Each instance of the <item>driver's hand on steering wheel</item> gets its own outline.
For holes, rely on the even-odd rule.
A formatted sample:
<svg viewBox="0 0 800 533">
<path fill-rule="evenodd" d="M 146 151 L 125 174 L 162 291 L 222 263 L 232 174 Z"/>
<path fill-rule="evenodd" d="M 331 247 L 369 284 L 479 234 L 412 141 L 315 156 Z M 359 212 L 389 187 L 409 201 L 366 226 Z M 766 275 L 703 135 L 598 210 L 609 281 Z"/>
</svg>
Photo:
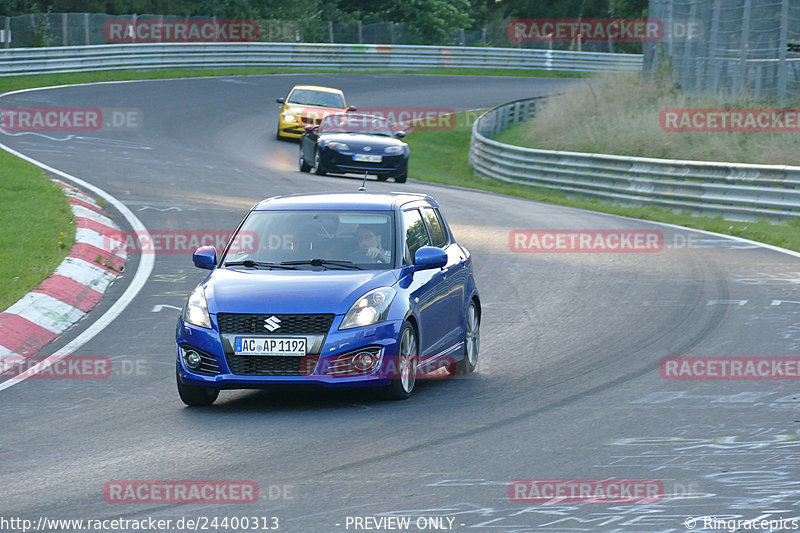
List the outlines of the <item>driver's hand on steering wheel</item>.
<svg viewBox="0 0 800 533">
<path fill-rule="evenodd" d="M 369 258 L 379 262 L 388 262 L 388 253 L 378 247 L 372 246 L 364 251 L 365 255 Z"/>
</svg>

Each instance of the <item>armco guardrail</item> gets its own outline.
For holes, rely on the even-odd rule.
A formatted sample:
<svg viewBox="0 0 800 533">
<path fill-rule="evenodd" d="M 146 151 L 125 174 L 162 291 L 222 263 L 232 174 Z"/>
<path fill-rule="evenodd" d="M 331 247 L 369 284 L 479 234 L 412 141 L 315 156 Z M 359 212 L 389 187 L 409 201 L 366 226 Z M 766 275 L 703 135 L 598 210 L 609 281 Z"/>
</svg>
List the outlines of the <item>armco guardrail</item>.
<svg viewBox="0 0 800 533">
<path fill-rule="evenodd" d="M 489 139 L 512 123 L 526 120 L 534 116 L 546 97 L 538 97 L 508 103 L 490 110 L 479 117 L 473 125 L 469 158 L 476 173 L 480 176 L 545 188 L 556 189 L 569 193 L 622 203 L 640 205 L 644 204 L 736 220 L 754 220 L 762 218 L 774 221 L 800 218 L 800 167 L 704 162 L 618 156 L 533 149 L 505 144 Z"/>
<path fill-rule="evenodd" d="M 215 67 L 264 66 L 290 68 L 406 69 L 413 68 L 461 68 L 528 69 L 587 72 L 616 71 L 640 71 L 642 63 L 642 55 L 547 50 L 397 45 L 366 45 L 267 43 L 177 43 L 131 44 L 9 49 L 0 50 L 0 76 L 97 70 L 185 67 Z"/>
</svg>

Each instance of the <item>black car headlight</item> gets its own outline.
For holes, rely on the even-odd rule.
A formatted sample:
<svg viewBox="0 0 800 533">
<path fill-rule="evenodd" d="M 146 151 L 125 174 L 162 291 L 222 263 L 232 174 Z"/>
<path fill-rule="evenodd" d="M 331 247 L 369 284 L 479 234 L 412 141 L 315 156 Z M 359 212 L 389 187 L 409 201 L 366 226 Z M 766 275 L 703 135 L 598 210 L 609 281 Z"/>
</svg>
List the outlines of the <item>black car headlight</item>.
<svg viewBox="0 0 800 533">
<path fill-rule="evenodd" d="M 340 330 L 371 325 L 385 320 L 391 303 L 397 292 L 394 288 L 388 287 L 382 287 L 374 290 L 367 293 L 356 301 L 351 307 L 345 316 L 339 328 Z"/>
<path fill-rule="evenodd" d="M 349 146 L 345 143 L 341 142 L 330 142 L 328 145 L 329 148 L 339 151 L 347 151 L 349 150 Z"/>
<path fill-rule="evenodd" d="M 385 153 L 390 154 L 397 154 L 402 152 L 404 147 L 400 146 L 389 146 L 384 149 Z"/>
</svg>

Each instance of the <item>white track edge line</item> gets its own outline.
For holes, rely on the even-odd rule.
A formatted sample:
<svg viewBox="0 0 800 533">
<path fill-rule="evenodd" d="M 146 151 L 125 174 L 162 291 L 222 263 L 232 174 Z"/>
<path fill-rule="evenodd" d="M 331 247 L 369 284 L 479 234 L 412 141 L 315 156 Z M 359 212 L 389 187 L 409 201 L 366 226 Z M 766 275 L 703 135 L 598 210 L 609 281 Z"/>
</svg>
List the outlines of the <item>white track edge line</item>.
<svg viewBox="0 0 800 533">
<path fill-rule="evenodd" d="M 139 265 L 131 283 L 121 296 L 101 317 L 69 343 L 53 354 L 29 369 L 24 376 L 0 383 L 0 391 L 8 388 L 21 382 L 40 371 L 47 366 L 74 352 L 92 339 L 120 315 L 140 292 L 152 272 L 154 264 L 154 254 L 141 254 Z M 135 231 L 142 232 L 148 240 L 151 236 L 143 223 L 120 201 L 102 189 L 81 179 L 49 166 L 12 149 L 0 142 L 0 148 L 11 154 L 31 163 L 47 171 L 69 180 L 103 198 L 116 208 L 127 220 Z"/>
</svg>

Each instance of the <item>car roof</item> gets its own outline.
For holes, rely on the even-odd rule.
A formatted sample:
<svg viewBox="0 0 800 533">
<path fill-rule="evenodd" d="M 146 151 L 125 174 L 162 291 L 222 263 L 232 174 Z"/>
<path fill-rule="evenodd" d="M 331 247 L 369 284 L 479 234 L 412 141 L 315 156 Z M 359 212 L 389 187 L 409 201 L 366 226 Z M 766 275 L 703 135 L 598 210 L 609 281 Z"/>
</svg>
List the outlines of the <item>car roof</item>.
<svg viewBox="0 0 800 533">
<path fill-rule="evenodd" d="M 423 201 L 438 208 L 438 203 L 429 195 L 414 193 L 375 193 L 374 192 L 360 192 L 324 193 L 299 194 L 279 196 L 266 199 L 258 203 L 252 210 L 347 210 L 386 211 L 407 203 Z"/>
<path fill-rule="evenodd" d="M 295 85 L 290 92 L 296 89 L 309 90 L 339 94 L 344 94 L 341 90 L 333 88 L 320 86 L 306 85 Z"/>
</svg>

